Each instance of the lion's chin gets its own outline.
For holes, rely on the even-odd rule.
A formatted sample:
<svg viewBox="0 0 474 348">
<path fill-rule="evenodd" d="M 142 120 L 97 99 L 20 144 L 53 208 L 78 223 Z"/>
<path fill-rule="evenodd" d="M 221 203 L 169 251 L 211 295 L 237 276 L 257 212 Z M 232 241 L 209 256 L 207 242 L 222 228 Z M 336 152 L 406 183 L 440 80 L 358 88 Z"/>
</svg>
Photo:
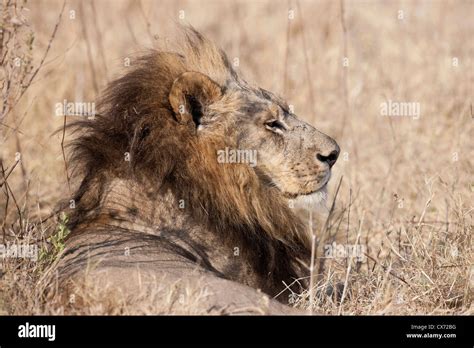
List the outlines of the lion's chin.
<svg viewBox="0 0 474 348">
<path fill-rule="evenodd" d="M 299 195 L 293 200 L 295 208 L 303 209 L 312 211 L 315 210 L 323 212 L 327 210 L 326 204 L 328 195 L 327 190 L 327 185 L 324 185 L 321 189 L 309 194 Z"/>
</svg>

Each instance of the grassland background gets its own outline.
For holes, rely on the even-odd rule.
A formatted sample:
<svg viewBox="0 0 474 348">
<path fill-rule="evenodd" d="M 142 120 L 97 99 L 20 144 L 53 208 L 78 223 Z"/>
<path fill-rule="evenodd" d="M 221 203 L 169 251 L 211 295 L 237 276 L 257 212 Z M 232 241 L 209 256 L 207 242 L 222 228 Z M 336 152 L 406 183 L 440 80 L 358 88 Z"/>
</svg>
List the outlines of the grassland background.
<svg viewBox="0 0 474 348">
<path fill-rule="evenodd" d="M 320 295 L 310 305 L 308 293 L 295 297 L 296 305 L 305 308 L 311 305 L 316 313 L 341 314 L 420 314 L 473 313 L 472 290 L 474 279 L 472 242 L 474 147 L 473 134 L 474 36 L 474 1 L 303 1 L 170 1 L 88 0 L 67 1 L 63 16 L 43 66 L 18 104 L 0 122 L 0 157 L 5 168 L 13 166 L 18 151 L 23 158 L 7 181 L 21 213 L 11 201 L 6 209 L 6 185 L 0 191 L 0 221 L 5 240 L 47 243 L 45 238 L 56 230 L 55 220 L 38 221 L 51 213 L 58 200 L 69 197 L 61 146 L 61 133 L 52 135 L 63 123 L 63 118 L 55 116 L 55 104 L 64 100 L 93 102 L 108 82 L 124 71 L 124 59 L 149 48 L 173 46 L 178 24 L 188 22 L 222 47 L 232 60 L 239 58 L 238 71 L 247 79 L 286 98 L 300 117 L 336 139 L 343 149 L 330 184 L 331 198 L 341 177 L 342 181 L 333 215 L 326 232 L 316 223 L 313 230 L 318 236 L 317 268 L 321 275 L 317 287 L 341 282 L 349 284 L 342 303 Z M 37 265 L 31 262 L 4 260 L 0 282 L 0 311 L 10 314 L 56 312 L 31 296 L 38 274 Z M 39 64 L 49 42 L 63 3 L 50 0 L 28 1 L 18 19 L 35 34 L 31 54 L 35 67 Z M 355 244 L 360 233 L 359 243 L 365 246 L 370 257 L 359 263 L 341 259 L 322 259 L 324 245 L 336 241 L 343 244 Z M 380 104 L 388 100 L 421 103 L 421 118 L 380 116 Z M 343 56 L 349 57 L 349 67 L 342 67 Z M 294 19 L 288 20 L 288 10 L 294 10 Z M 453 57 L 458 59 L 458 66 L 453 66 Z"/>
</svg>

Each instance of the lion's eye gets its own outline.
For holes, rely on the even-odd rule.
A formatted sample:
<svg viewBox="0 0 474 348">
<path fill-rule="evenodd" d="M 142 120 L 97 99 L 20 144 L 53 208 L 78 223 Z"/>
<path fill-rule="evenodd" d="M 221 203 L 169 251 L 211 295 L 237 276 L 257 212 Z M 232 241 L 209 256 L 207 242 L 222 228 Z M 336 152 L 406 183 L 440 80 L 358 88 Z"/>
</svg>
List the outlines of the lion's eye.
<svg viewBox="0 0 474 348">
<path fill-rule="evenodd" d="M 277 120 L 266 121 L 265 126 L 266 128 L 276 133 L 281 133 L 286 130 L 285 126 L 281 121 Z"/>
</svg>

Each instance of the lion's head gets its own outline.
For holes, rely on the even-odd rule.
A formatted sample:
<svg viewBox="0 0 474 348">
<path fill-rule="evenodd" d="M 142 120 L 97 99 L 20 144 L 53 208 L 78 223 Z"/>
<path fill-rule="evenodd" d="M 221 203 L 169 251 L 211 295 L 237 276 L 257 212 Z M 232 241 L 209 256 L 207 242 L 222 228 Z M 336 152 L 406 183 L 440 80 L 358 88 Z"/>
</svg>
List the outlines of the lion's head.
<svg viewBox="0 0 474 348">
<path fill-rule="evenodd" d="M 189 125 L 191 131 L 197 138 L 218 137 L 225 139 L 225 148 L 217 150 L 218 163 L 232 162 L 250 164 L 263 185 L 277 188 L 285 198 L 309 201 L 324 197 L 326 187 L 331 175 L 331 168 L 338 158 L 340 148 L 333 139 L 319 131 L 307 123 L 298 119 L 285 101 L 266 90 L 249 85 L 236 75 L 221 52 L 214 60 L 226 73 L 215 80 L 204 72 L 188 71 L 180 75 L 173 83 L 169 97 L 170 104 L 178 123 Z M 206 47 L 208 52 L 212 52 L 212 46 L 198 34 L 194 33 L 200 47 Z"/>
<path fill-rule="evenodd" d="M 336 142 L 307 123 L 300 120 L 290 111 L 290 107 L 281 99 L 269 92 L 259 88 L 252 88 L 236 79 L 228 79 L 223 85 L 213 81 L 210 77 L 198 72 L 185 72 L 174 81 L 169 98 L 175 116 L 181 124 L 187 124 L 196 137 L 218 136 L 225 139 L 226 148 L 218 150 L 217 155 L 219 163 L 246 163 L 252 166 L 262 183 L 278 189 L 282 195 L 288 198 L 308 197 L 324 190 L 331 175 L 331 168 L 338 158 L 339 148 Z"/>
</svg>

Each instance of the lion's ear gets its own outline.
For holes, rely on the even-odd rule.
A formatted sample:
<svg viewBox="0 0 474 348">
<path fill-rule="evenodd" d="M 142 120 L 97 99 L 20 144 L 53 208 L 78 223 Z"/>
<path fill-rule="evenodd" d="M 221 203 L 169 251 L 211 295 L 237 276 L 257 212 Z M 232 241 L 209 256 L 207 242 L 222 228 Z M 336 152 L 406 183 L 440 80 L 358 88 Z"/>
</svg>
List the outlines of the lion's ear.
<svg viewBox="0 0 474 348">
<path fill-rule="evenodd" d="M 206 107 L 221 98 L 222 94 L 221 87 L 215 82 L 207 76 L 198 72 L 185 72 L 178 77 L 173 83 L 169 96 L 169 101 L 178 122 L 183 123 L 188 123 L 193 121 L 197 128 L 201 123 L 201 119 Z"/>
</svg>

